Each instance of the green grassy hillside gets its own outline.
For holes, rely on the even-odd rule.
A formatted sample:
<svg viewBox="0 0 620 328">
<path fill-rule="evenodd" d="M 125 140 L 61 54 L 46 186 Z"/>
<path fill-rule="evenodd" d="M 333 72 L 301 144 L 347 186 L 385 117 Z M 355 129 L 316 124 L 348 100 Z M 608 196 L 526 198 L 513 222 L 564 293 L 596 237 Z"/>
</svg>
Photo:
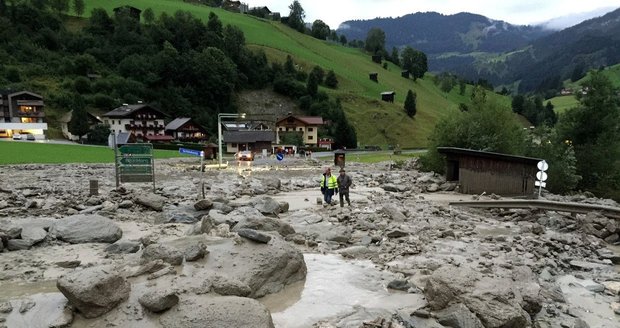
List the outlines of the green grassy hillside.
<svg viewBox="0 0 620 328">
<path fill-rule="evenodd" d="M 346 115 L 356 128 L 359 142 L 363 145 L 379 145 L 398 144 L 402 147 L 422 147 L 426 145 L 428 136 L 439 119 L 456 111 L 460 102 L 469 103 L 470 88 L 463 97 L 455 90 L 448 94 L 442 93 L 428 78 L 416 81 L 405 79 L 400 76 L 400 68 L 390 64 L 387 70 L 370 60 L 370 56 L 357 49 L 345 47 L 304 35 L 278 22 L 274 22 L 205 6 L 195 5 L 178 0 L 87 0 L 85 13 L 89 13 L 93 8 L 101 7 L 109 11 L 118 6 L 131 5 L 141 9 L 151 8 L 157 16 L 163 12 L 172 13 L 178 10 L 188 11 L 197 17 L 206 21 L 210 12 L 214 12 L 226 24 L 234 24 L 245 32 L 246 42 L 250 47 L 264 49 L 270 60 L 284 61 L 288 54 L 292 55 L 295 61 L 308 71 L 313 65 L 319 65 L 326 70 L 334 70 L 339 80 L 339 89 L 326 91 L 341 99 Z M 408 89 L 414 90 L 417 94 L 417 114 L 413 120 L 404 114 L 403 105 Z M 380 94 L 384 91 L 396 91 L 396 102 L 392 104 L 380 101 Z M 371 82 L 368 77 L 369 72 L 379 72 L 379 83 Z M 503 103 L 509 104 L 509 99 L 492 94 Z"/>
<path fill-rule="evenodd" d="M 549 99 L 555 107 L 556 112 L 560 113 L 570 108 L 577 106 L 579 102 L 574 95 L 570 95 L 566 96 L 560 96 Z M 612 83 L 615 88 L 620 88 L 620 64 L 615 64 L 617 65 L 610 66 L 606 68 L 602 71 L 603 75 L 608 77 Z M 571 82 L 568 80 L 564 82 L 564 88 L 570 88 L 574 90 L 578 90 L 583 82 L 584 82 L 590 78 L 590 72 L 585 77 L 575 82 Z"/>
</svg>

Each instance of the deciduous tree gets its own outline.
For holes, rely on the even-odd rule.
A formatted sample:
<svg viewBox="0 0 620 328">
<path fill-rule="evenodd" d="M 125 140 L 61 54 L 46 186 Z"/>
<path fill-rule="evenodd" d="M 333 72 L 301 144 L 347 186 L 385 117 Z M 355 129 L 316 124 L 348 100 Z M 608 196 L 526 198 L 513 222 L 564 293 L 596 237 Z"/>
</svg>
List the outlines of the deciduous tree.
<svg viewBox="0 0 620 328">
<path fill-rule="evenodd" d="M 385 32 L 379 28 L 372 28 L 367 32 L 367 37 L 365 43 L 365 49 L 373 54 L 385 53 Z"/>
<path fill-rule="evenodd" d="M 305 31 L 304 19 L 305 17 L 305 12 L 299 1 L 295 0 L 289 7 L 290 11 L 288 19 L 288 25 L 292 28 L 302 33 Z"/>
<path fill-rule="evenodd" d="M 325 40 L 326 40 L 329 35 L 330 35 L 330 31 L 331 31 L 329 26 L 321 20 L 315 20 L 312 25 L 311 34 L 314 37 L 318 39 Z"/>
</svg>

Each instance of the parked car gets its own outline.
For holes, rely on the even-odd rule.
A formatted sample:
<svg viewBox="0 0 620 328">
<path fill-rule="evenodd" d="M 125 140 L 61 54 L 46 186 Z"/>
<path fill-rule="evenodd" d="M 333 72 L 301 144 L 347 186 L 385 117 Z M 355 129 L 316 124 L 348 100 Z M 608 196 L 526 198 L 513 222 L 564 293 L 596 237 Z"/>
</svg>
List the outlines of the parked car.
<svg viewBox="0 0 620 328">
<path fill-rule="evenodd" d="M 22 140 L 22 135 L 17 133 L 15 133 L 14 135 L 13 133 L 12 139 L 15 140 Z"/>
<path fill-rule="evenodd" d="M 36 140 L 34 135 L 32 134 L 26 134 L 26 140 L 30 141 L 34 141 Z"/>
<path fill-rule="evenodd" d="M 236 156 L 237 160 L 241 161 L 242 160 L 249 161 L 253 161 L 254 160 L 254 156 L 253 152 L 249 151 L 241 151 L 236 154 Z"/>
</svg>

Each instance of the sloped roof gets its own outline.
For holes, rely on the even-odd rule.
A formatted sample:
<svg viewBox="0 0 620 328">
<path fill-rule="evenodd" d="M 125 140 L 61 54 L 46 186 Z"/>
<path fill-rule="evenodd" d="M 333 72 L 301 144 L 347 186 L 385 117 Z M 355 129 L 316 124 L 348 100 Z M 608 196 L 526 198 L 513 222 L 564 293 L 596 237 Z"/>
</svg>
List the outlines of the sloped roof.
<svg viewBox="0 0 620 328">
<path fill-rule="evenodd" d="M 176 119 L 166 125 L 165 130 L 176 130 L 183 126 L 185 124 L 192 120 L 190 119 L 192 118 L 176 118 Z"/>
<path fill-rule="evenodd" d="M 168 115 L 160 111 L 149 105 L 145 104 L 134 104 L 132 105 L 124 105 L 113 110 L 103 115 L 105 117 L 124 117 L 129 115 L 140 109 L 147 108 L 148 108 L 159 113 L 163 116 L 168 116 Z"/>
<path fill-rule="evenodd" d="M 291 117 L 300 121 L 308 125 L 323 125 L 324 123 L 323 118 L 319 116 L 299 116 L 289 115 L 287 116 L 277 120 L 276 125 L 285 120 L 286 120 Z"/>
<path fill-rule="evenodd" d="M 154 141 L 170 141 L 174 140 L 174 137 L 166 135 L 146 135 L 143 137 L 147 140 Z"/>
<path fill-rule="evenodd" d="M 468 149 L 453 147 L 437 147 L 437 151 L 441 154 L 447 154 L 462 155 L 482 158 L 505 161 L 509 162 L 522 163 L 534 165 L 543 159 L 521 156 L 499 153 Z"/>
<path fill-rule="evenodd" d="M 69 123 L 71 120 L 73 111 L 71 110 L 60 117 L 58 120 L 61 123 Z M 102 122 L 99 118 L 92 114 L 88 112 L 87 111 L 87 115 L 88 115 L 90 120 L 93 121 L 100 123 Z"/>
<path fill-rule="evenodd" d="M 223 141 L 227 143 L 242 143 L 265 142 L 274 142 L 276 139 L 276 135 L 274 131 L 224 131 L 223 136 Z"/>
</svg>

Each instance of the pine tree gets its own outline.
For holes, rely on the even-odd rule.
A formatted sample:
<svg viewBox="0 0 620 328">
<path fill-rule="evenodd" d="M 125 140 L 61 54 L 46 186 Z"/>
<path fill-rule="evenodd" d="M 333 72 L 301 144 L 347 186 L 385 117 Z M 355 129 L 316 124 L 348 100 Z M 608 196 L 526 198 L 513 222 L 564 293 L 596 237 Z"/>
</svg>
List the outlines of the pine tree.
<svg viewBox="0 0 620 328">
<path fill-rule="evenodd" d="M 407 94 L 406 99 L 404 105 L 405 112 L 406 112 L 408 116 L 413 117 L 416 115 L 417 109 L 416 100 L 417 96 L 415 92 L 411 90 L 409 90 Z"/>
<path fill-rule="evenodd" d="M 338 81 L 336 76 L 333 70 L 330 70 L 327 74 L 327 75 L 325 79 L 325 85 L 330 88 L 335 89 L 338 87 Z"/>
</svg>

